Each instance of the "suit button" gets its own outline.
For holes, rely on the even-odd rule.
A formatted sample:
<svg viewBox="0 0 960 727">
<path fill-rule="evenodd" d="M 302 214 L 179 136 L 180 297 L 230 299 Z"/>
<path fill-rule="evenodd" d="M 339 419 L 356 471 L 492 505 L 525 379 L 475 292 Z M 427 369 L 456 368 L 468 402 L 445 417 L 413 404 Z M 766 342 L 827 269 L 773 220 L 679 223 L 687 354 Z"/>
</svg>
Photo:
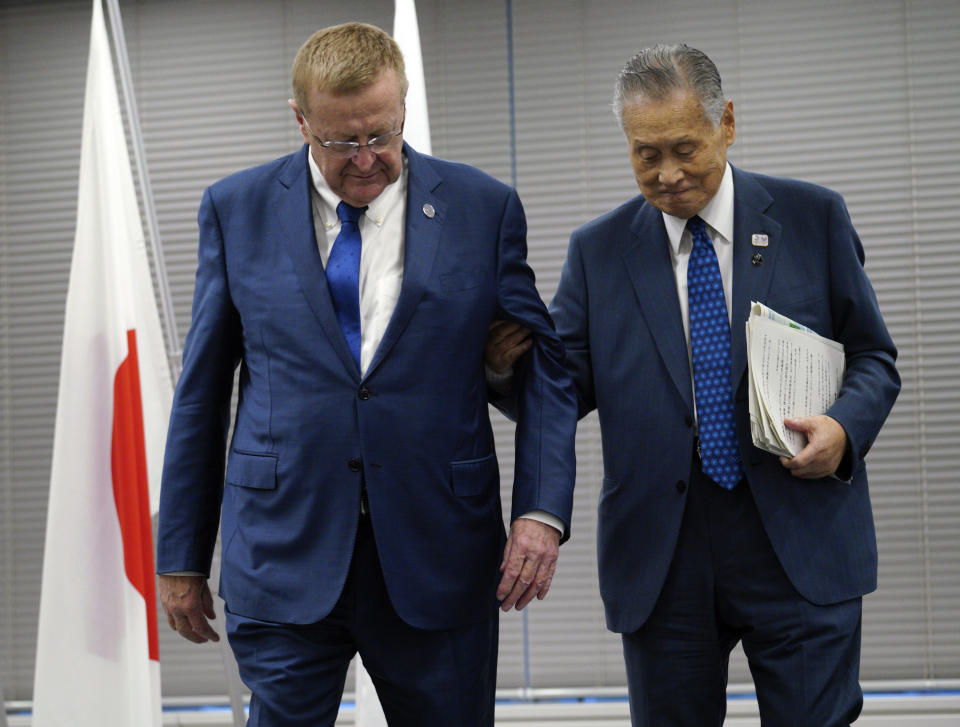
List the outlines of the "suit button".
<svg viewBox="0 0 960 727">
<path fill-rule="evenodd" d="M 362 464 L 360 459 L 356 458 L 351 458 L 348 462 L 348 467 L 351 472 L 360 472 L 362 468 Z"/>
<path fill-rule="evenodd" d="M 365 387 L 361 387 L 358 392 L 359 399 L 365 401 L 369 399 L 371 395 L 369 390 Z"/>
<path fill-rule="evenodd" d="M 678 492 L 681 493 L 685 492 L 687 487 L 687 483 L 682 480 L 678 480 L 675 486 Z"/>
</svg>

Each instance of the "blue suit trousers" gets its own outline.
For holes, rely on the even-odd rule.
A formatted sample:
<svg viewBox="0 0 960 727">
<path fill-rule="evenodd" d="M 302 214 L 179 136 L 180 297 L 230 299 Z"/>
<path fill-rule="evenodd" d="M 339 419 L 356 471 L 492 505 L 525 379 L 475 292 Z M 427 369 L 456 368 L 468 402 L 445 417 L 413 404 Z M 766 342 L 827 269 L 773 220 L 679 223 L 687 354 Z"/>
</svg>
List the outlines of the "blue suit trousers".
<svg viewBox="0 0 960 727">
<path fill-rule="evenodd" d="M 429 724 L 450 727 L 493 727 L 498 637 L 498 613 L 494 607 L 488 620 L 448 630 L 421 630 L 407 624 L 395 613 L 387 593 L 368 516 L 362 516 L 347 582 L 333 611 L 321 622 L 305 625 L 271 623 L 227 613 L 227 631 L 243 680 L 252 691 L 248 727 L 332 727 L 336 719 L 350 660 L 358 650 L 375 686 L 390 727 L 422 727 Z"/>
<path fill-rule="evenodd" d="M 649 619 L 638 631 L 622 636 L 629 686 L 633 727 L 710 727 L 724 724 L 729 655 L 738 641 L 742 641 L 757 692 L 762 725 L 766 727 L 845 727 L 856 719 L 862 707 L 859 667 L 862 598 L 825 606 L 816 606 L 799 595 L 788 579 L 765 533 L 746 480 L 727 492 L 701 472 L 695 455 L 680 534 L 665 584 Z M 838 480 L 836 487 L 850 486 Z"/>
</svg>

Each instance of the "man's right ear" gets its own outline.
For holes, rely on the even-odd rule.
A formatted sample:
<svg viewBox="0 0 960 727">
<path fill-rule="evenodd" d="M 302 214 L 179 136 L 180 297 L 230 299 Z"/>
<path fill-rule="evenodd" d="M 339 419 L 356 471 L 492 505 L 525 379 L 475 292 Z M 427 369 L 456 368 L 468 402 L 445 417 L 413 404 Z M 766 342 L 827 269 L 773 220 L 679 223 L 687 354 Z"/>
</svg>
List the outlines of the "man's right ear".
<svg viewBox="0 0 960 727">
<path fill-rule="evenodd" d="M 296 103 L 293 99 L 288 99 L 288 104 L 294 113 L 297 124 L 305 143 L 309 143 L 309 138 L 307 130 L 305 126 L 303 114 Z"/>
<path fill-rule="evenodd" d="M 302 125 L 302 121 L 303 119 L 302 114 L 298 107 L 296 102 L 292 98 L 287 101 L 289 106 L 293 111 L 297 120 L 298 125 Z"/>
</svg>

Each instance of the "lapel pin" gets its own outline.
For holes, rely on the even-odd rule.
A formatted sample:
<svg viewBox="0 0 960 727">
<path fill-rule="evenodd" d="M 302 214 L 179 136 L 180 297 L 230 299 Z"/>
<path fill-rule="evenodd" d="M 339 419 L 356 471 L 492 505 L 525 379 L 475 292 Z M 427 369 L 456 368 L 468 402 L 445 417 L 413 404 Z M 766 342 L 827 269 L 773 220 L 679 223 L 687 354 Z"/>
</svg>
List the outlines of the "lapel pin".
<svg viewBox="0 0 960 727">
<path fill-rule="evenodd" d="M 429 203 L 425 203 L 422 208 L 424 215 L 428 218 L 432 219 L 435 215 L 435 210 L 433 206 Z"/>
<path fill-rule="evenodd" d="M 751 261 L 754 266 L 758 266 L 762 264 L 763 258 L 761 252 L 757 252 L 752 255 Z"/>
<path fill-rule="evenodd" d="M 768 235 L 764 234 L 753 234 L 751 241 L 753 246 L 758 247 L 765 247 L 769 245 Z"/>
</svg>

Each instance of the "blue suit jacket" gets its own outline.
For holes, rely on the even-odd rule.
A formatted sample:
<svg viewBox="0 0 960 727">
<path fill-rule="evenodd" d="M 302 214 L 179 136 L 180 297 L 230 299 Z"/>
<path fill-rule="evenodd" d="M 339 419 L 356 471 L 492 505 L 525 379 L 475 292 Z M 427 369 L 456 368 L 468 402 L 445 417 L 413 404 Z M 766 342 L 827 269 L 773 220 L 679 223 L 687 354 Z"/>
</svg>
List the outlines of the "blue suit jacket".
<svg viewBox="0 0 960 727">
<path fill-rule="evenodd" d="M 811 184 L 734 171 L 735 188 L 732 336 L 732 376 L 738 437 L 747 481 L 776 554 L 797 591 L 812 603 L 832 603 L 856 597 L 876 588 L 877 554 L 864 459 L 900 389 L 895 348 L 882 320 L 873 290 L 862 267 L 863 251 L 840 195 Z M 611 630 L 633 632 L 646 621 L 663 585 L 678 536 L 693 453 L 694 405 L 686 342 L 662 213 L 639 196 L 573 232 L 559 288 L 550 308 L 563 342 L 578 391 L 581 415 L 597 408 L 603 440 L 604 480 L 599 505 L 598 546 L 600 586 Z M 843 465 L 852 481 L 794 479 L 775 456 L 753 447 L 749 428 L 745 328 L 751 301 L 757 301 L 845 345 L 847 370 L 839 398 L 828 412 L 847 430 L 851 455 Z M 751 235 L 766 233 L 769 247 L 752 248 Z M 750 263 L 755 251 L 762 251 L 762 265 Z"/>
<path fill-rule="evenodd" d="M 563 360 L 563 351 L 526 263 L 525 220 L 517 192 L 473 168 L 424 156 L 405 146 L 409 170 L 403 280 L 397 307 L 366 374 L 361 377 L 339 327 L 318 251 L 312 218 L 306 146 L 294 154 L 226 178 L 207 189 L 200 208 L 199 261 L 191 325 L 172 411 L 163 475 L 158 540 L 158 572 L 209 570 L 222 508 L 221 592 L 231 612 L 268 621 L 304 624 L 322 619 L 337 601 L 348 572 L 359 515 L 361 482 L 365 479 L 375 537 L 390 598 L 401 618 L 419 628 L 448 628 L 491 616 L 505 538 L 482 355 L 490 321 L 497 317 L 517 320 L 536 332 L 536 344 L 521 379 L 513 515 L 540 508 L 569 523 L 574 473 L 575 394 Z M 233 377 L 239 363 L 239 397 L 233 436 L 224 463 Z M 429 218 L 422 209 L 428 202 L 436 212 Z"/>
</svg>

